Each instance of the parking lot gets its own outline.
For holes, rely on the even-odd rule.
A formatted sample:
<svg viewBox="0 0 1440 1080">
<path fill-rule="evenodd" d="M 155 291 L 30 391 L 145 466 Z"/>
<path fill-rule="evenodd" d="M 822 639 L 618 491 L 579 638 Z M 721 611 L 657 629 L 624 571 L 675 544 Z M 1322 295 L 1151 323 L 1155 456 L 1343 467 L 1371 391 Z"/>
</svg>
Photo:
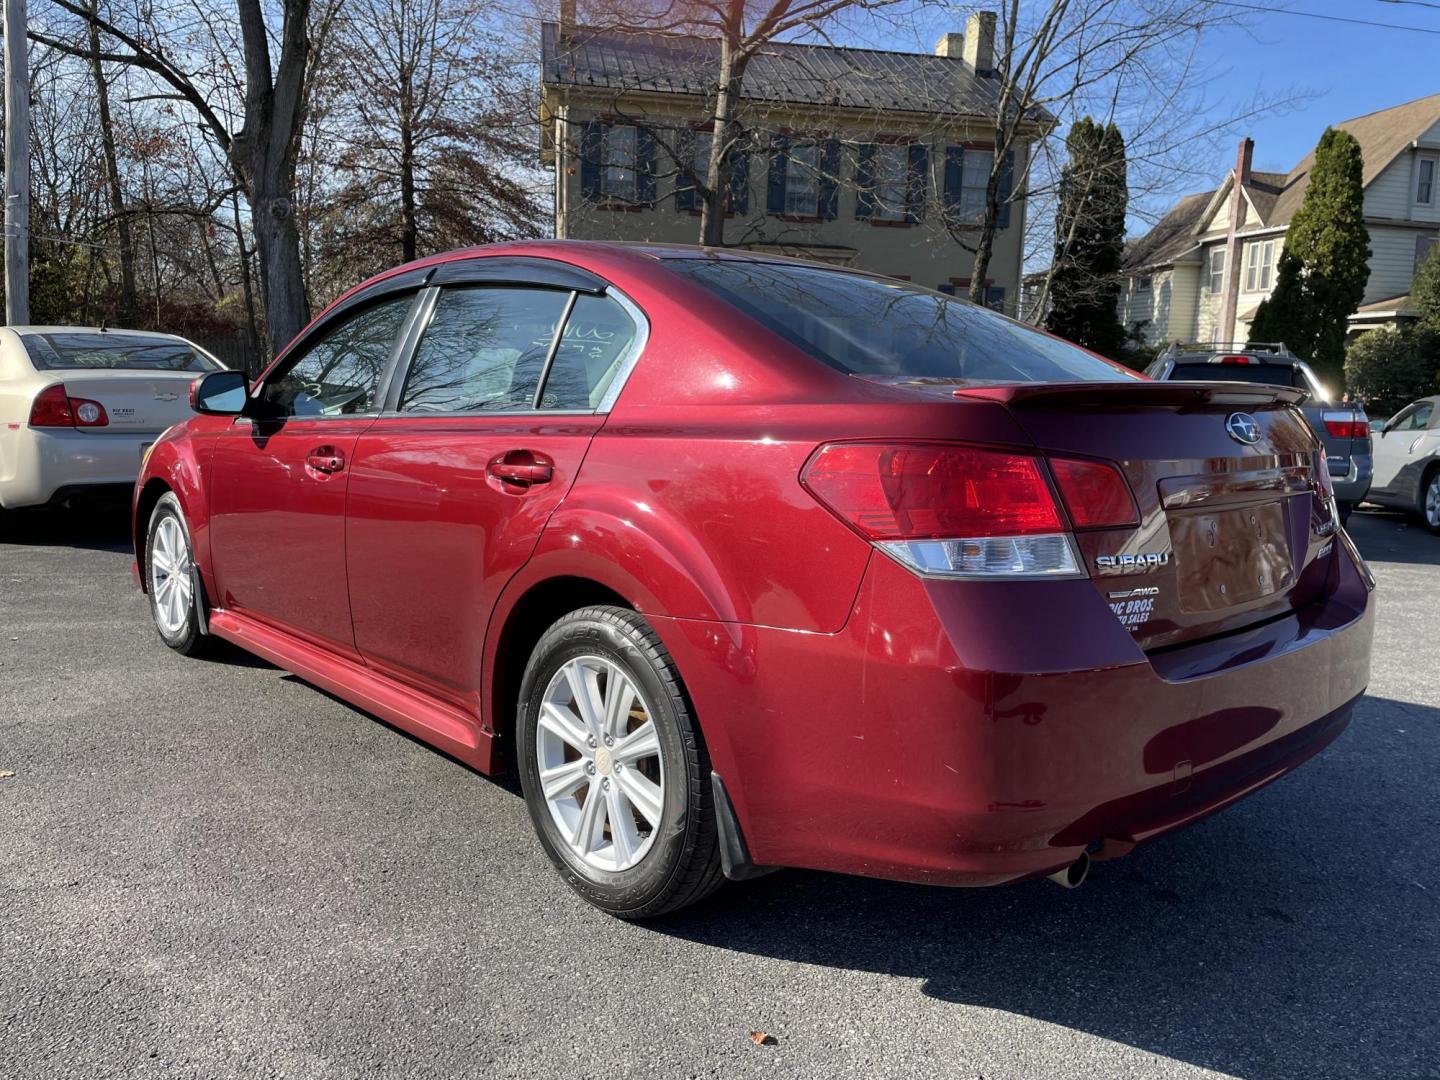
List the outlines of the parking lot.
<svg viewBox="0 0 1440 1080">
<path fill-rule="evenodd" d="M 161 646 L 131 580 L 123 514 L 41 514 L 8 521 L 0 553 L 0 1074 L 7 1077 L 658 1076 L 936 1077 L 1189 1076 L 1440 1076 L 1440 541 L 1394 513 L 1363 512 L 1351 530 L 1379 576 L 1379 616 L 1371 690 L 1340 742 L 1292 776 L 1217 816 L 1098 868 L 1074 893 L 1040 882 L 987 891 L 949 891 L 791 871 L 728 888 L 699 907 L 645 926 L 614 922 L 567 893 L 540 851 L 514 785 L 485 778 L 270 666 L 227 648 L 211 660 L 186 660 Z M 754 1045 L 751 1031 L 772 1033 L 775 1045 Z"/>
</svg>

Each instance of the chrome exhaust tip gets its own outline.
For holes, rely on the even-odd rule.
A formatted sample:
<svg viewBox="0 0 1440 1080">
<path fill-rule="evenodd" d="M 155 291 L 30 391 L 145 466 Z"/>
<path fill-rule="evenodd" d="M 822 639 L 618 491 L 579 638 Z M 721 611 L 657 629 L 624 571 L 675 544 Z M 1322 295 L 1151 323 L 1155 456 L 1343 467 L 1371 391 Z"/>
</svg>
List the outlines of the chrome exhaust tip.
<svg viewBox="0 0 1440 1080">
<path fill-rule="evenodd" d="M 1083 852 L 1073 863 L 1048 876 L 1048 880 L 1052 881 L 1066 889 L 1076 889 L 1087 879 L 1090 868 L 1091 860 L 1088 852 Z"/>
</svg>

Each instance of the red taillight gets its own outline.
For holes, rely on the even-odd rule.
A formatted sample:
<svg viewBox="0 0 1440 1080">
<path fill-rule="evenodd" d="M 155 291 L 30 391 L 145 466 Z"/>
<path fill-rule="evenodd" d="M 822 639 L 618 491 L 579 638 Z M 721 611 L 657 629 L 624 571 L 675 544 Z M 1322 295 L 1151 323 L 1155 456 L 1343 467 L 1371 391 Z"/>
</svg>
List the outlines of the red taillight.
<svg viewBox="0 0 1440 1080">
<path fill-rule="evenodd" d="M 34 400 L 28 422 L 31 427 L 73 427 L 75 423 L 70 401 L 63 383 L 57 383 L 47 387 L 38 394 Z"/>
<path fill-rule="evenodd" d="M 833 443 L 821 447 L 802 471 L 802 483 L 825 505 L 870 540 L 895 540 L 1038 535 L 1064 531 L 1057 506 L 1036 457 L 997 450 L 932 444 Z"/>
<path fill-rule="evenodd" d="M 1222 364 L 1240 364 L 1247 365 L 1260 363 L 1258 358 L 1250 357 L 1242 355 L 1227 355 L 1221 357 L 1219 362 Z"/>
<path fill-rule="evenodd" d="M 1049 464 L 1072 520 L 1076 528 L 1124 527 L 1138 525 L 1138 512 L 1124 478 L 1113 465 L 1101 462 L 1062 458 L 1050 458 Z"/>
<path fill-rule="evenodd" d="M 1330 436 L 1338 438 L 1366 438 L 1369 433 L 1368 418 L 1349 412 L 1326 412 L 1322 414 L 1323 425 Z"/>
<path fill-rule="evenodd" d="M 29 419 L 30 427 L 102 427 L 108 425 L 108 416 L 102 404 L 89 399 L 69 397 L 63 382 L 46 387 L 34 400 Z"/>
</svg>

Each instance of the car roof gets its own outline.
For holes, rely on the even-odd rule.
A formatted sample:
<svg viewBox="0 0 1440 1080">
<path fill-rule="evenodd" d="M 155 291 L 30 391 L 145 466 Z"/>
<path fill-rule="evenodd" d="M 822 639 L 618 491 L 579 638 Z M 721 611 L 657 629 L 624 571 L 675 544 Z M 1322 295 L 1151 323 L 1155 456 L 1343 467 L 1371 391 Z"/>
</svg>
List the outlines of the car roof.
<svg viewBox="0 0 1440 1080">
<path fill-rule="evenodd" d="M 6 328 L 21 336 L 34 336 L 66 333 L 95 334 L 107 337 L 164 338 L 180 341 L 187 341 L 182 336 L 161 331 L 138 330 L 74 325 L 7 325 Z"/>
</svg>

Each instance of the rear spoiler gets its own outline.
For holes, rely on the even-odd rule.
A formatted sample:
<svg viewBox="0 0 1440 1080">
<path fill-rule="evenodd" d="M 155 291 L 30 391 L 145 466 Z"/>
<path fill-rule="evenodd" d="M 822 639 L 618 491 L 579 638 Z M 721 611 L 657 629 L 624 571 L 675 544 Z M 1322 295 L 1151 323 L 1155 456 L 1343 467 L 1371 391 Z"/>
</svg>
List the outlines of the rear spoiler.
<svg viewBox="0 0 1440 1080">
<path fill-rule="evenodd" d="M 1145 407 L 1173 407 L 1213 405 L 1231 405 L 1239 407 L 1260 407 L 1277 404 L 1300 405 L 1309 396 L 1303 389 L 1239 382 L 1135 381 L 1124 382 L 1022 383 L 957 388 L 952 391 L 955 398 L 985 400 L 1018 407 L 1050 407 L 1081 408 L 1090 405 Z"/>
</svg>

